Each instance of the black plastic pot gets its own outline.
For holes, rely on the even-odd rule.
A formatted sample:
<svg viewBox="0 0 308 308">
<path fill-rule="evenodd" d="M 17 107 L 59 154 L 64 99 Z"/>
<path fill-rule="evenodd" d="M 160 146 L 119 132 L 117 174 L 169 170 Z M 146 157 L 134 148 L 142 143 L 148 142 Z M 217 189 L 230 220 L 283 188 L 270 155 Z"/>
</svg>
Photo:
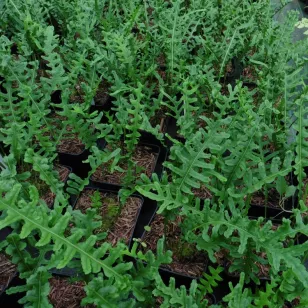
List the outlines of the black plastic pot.
<svg viewBox="0 0 308 308">
<path fill-rule="evenodd" d="M 275 219 L 290 218 L 292 215 L 292 213 L 283 211 L 282 209 L 263 205 L 259 205 L 251 204 L 249 209 L 248 214 L 250 216 L 259 217 L 263 217 L 271 219 Z"/>
<path fill-rule="evenodd" d="M 132 239 L 141 239 L 145 231 L 144 227 L 149 225 L 158 208 L 157 203 L 157 202 L 148 198 L 144 197 L 143 196 L 144 201 L 144 205 L 141 209 L 132 235 Z M 134 244 L 134 240 L 130 242 L 130 244 L 129 248 L 131 249 L 133 244 Z"/>
<path fill-rule="evenodd" d="M 213 294 L 207 294 L 207 295 L 210 299 L 211 301 L 211 305 L 213 305 L 217 304 L 216 296 Z"/>
<path fill-rule="evenodd" d="M 51 103 L 56 104 L 61 104 L 61 90 L 58 90 L 54 91 L 51 95 Z"/>
<path fill-rule="evenodd" d="M 168 270 L 168 269 L 161 266 L 159 270 L 161 277 L 166 284 L 168 284 L 171 277 L 175 278 L 175 284 L 177 288 L 183 285 L 187 287 L 189 287 L 191 284 L 192 280 L 198 280 L 203 277 L 194 277 L 187 275 L 182 274 Z M 207 266 L 206 264 L 204 271 L 205 273 L 207 270 Z"/>
<path fill-rule="evenodd" d="M 149 132 L 148 132 L 144 130 L 140 130 L 141 134 L 145 136 L 146 138 L 151 140 L 151 143 L 158 144 L 160 144 L 160 141 L 156 139 L 156 137 Z M 170 116 L 165 116 L 167 117 L 163 118 L 163 128 L 162 126 L 163 130 L 159 132 L 164 134 L 167 133 L 169 123 L 170 119 Z"/>
<path fill-rule="evenodd" d="M 166 149 L 162 148 L 157 145 L 145 143 L 143 143 L 141 138 L 141 142 L 137 145 L 141 146 L 145 146 L 151 149 L 153 153 L 157 154 L 154 168 L 151 173 L 155 173 L 160 177 L 162 173 L 163 167 L 163 162 L 165 161 L 167 152 Z M 95 180 L 91 177 L 90 180 L 91 185 L 100 188 L 104 188 L 108 187 L 108 189 L 118 190 L 123 187 L 122 186 L 122 185 L 99 181 Z M 106 142 L 104 145 L 102 142 L 100 148 L 102 149 L 106 146 Z"/>
<path fill-rule="evenodd" d="M 163 170 L 163 163 L 166 159 L 169 149 L 167 141 L 167 138 L 165 138 L 165 146 L 158 140 L 157 140 L 155 136 L 151 134 L 146 132 L 142 132 L 141 135 L 140 140 L 140 144 L 155 146 L 155 151 L 159 150 L 157 151 L 158 155 L 156 161 L 156 165 L 155 165 L 153 173 L 156 173 L 160 178 Z M 169 123 L 169 118 L 168 121 Z"/>
<path fill-rule="evenodd" d="M 298 205 L 298 191 L 296 191 L 294 195 L 285 200 L 283 206 L 285 210 L 284 212 L 281 207 L 280 208 L 278 203 L 276 207 L 269 206 L 263 205 L 259 205 L 251 203 L 248 213 L 249 216 L 258 217 L 263 217 L 276 219 L 289 218 L 293 215 L 292 210 L 292 209 L 297 207 Z M 294 178 L 291 174 L 291 177 L 290 184 L 296 185 L 295 181 L 294 183 Z"/>
<path fill-rule="evenodd" d="M 102 104 L 98 104 L 98 102 L 96 102 L 94 98 L 93 103 L 91 106 L 90 109 L 91 112 L 97 111 L 100 112 L 107 112 L 114 113 L 113 109 L 112 111 L 113 103 L 113 99 L 110 95 L 109 98 L 105 100 Z"/>
<path fill-rule="evenodd" d="M 186 285 L 184 286 L 189 287 L 193 279 L 194 280 L 198 280 L 203 277 L 202 276 L 198 277 L 195 277 L 175 272 L 163 266 L 159 267 L 159 272 L 164 282 L 168 284 L 171 277 L 175 278 L 175 281 L 176 287 L 180 287 L 182 285 Z M 147 225 L 150 226 L 156 215 L 156 211 L 154 212 L 152 216 Z M 140 239 L 143 240 L 147 231 L 143 229 L 142 235 L 141 235 Z M 204 273 L 207 272 L 208 265 L 209 261 L 207 261 L 207 262 L 204 269 Z"/>
<path fill-rule="evenodd" d="M 88 190 L 97 190 L 104 193 L 109 193 L 114 195 L 118 195 L 119 191 L 119 188 L 115 187 L 111 188 L 109 186 L 105 186 L 105 188 L 99 188 L 91 185 L 86 187 L 85 188 L 82 193 L 83 193 Z M 135 194 L 131 195 L 131 197 L 137 198 L 141 200 L 142 202 L 142 203 L 139 210 L 138 211 L 134 228 L 135 231 L 136 229 L 136 225 L 139 219 L 140 213 L 142 212 L 143 214 L 145 210 L 143 210 L 144 204 L 144 199 L 142 196 Z M 127 245 L 130 247 L 132 246 L 134 232 L 133 230 L 132 236 L 131 236 Z M 77 198 L 74 203 L 73 205 L 73 209 L 75 209 L 76 206 L 79 198 Z"/>
<path fill-rule="evenodd" d="M 298 245 L 306 243 L 308 240 L 308 236 L 307 236 L 303 234 L 299 234 L 297 237 L 296 241 Z"/>
<path fill-rule="evenodd" d="M 308 14 L 308 1 L 306 0 L 300 0 L 300 2 L 301 2 L 306 6 L 302 9 L 304 9 L 304 12 Z"/>
<path fill-rule="evenodd" d="M 8 295 L 4 292 L 0 294 L 0 307 L 7 308 L 23 307 L 23 305 L 22 305 L 17 302 L 26 295 L 25 292 L 18 293 L 10 295 Z M 64 270 L 63 273 L 56 271 L 52 270 L 50 271 L 53 276 L 56 276 L 64 278 L 69 278 L 76 277 L 79 275 L 75 272 L 70 270 Z M 16 274 L 12 279 L 8 288 L 7 289 L 10 287 L 14 287 L 23 285 L 27 282 L 26 281 L 19 278 L 18 274 Z"/>
<path fill-rule="evenodd" d="M 89 149 L 85 149 L 79 154 L 78 154 L 58 152 L 59 163 L 66 166 L 70 167 L 74 173 L 82 178 L 85 178 L 90 170 L 90 164 L 88 163 L 83 163 L 88 157 L 90 153 Z"/>
<path fill-rule="evenodd" d="M 225 84 L 231 84 L 232 88 L 234 88 L 238 79 L 240 79 L 243 68 L 243 66 L 242 64 L 237 57 L 233 57 L 231 61 L 232 65 L 232 71 L 228 73 L 227 74 L 226 76 L 221 78 L 220 81 L 221 82 Z"/>
</svg>

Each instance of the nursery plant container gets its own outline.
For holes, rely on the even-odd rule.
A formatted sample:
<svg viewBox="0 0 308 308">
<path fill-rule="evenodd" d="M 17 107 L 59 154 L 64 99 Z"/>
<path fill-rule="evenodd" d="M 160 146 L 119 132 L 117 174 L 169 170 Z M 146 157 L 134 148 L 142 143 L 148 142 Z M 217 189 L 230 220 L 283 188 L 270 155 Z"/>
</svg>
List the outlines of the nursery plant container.
<svg viewBox="0 0 308 308">
<path fill-rule="evenodd" d="M 202 276 L 203 273 L 206 273 L 208 266 L 208 261 L 207 259 L 204 263 L 204 269 L 201 275 L 199 276 L 193 276 L 186 274 L 177 272 L 167 268 L 167 267 L 162 266 L 159 268 L 159 272 L 162 278 L 165 283 L 169 283 L 169 281 L 171 277 L 175 278 L 175 282 L 177 287 L 184 285 L 187 287 L 189 287 L 193 279 L 199 280 Z M 151 228 L 151 225 L 155 218 L 157 214 L 156 215 L 156 211 L 152 216 L 148 224 Z M 143 234 L 140 238 L 143 242 L 146 236 L 146 230 L 143 230 Z"/>
<path fill-rule="evenodd" d="M 3 253 L 1 253 L 1 262 L 0 289 L 0 307 L 12 307 L 9 304 L 11 303 L 14 308 L 16 303 L 16 307 L 22 307 L 17 305 L 17 300 L 21 297 L 16 296 L 16 294 L 14 295 L 10 295 L 6 294 L 6 290 L 12 285 L 14 280 L 15 285 L 19 284 L 22 282 L 19 278 L 16 265 L 13 264 L 8 256 Z"/>
<path fill-rule="evenodd" d="M 145 230 L 144 227 L 148 226 L 153 218 L 153 216 L 156 212 L 158 208 L 157 203 L 157 202 L 148 198 L 144 197 L 143 196 L 144 201 L 144 205 L 141 209 L 132 235 L 132 241 L 130 241 L 130 245 L 129 248 L 131 249 L 134 243 L 135 239 L 141 239 L 143 235 Z"/>
<path fill-rule="evenodd" d="M 275 204 L 275 206 L 271 205 L 261 204 L 257 204 L 252 200 L 251 199 L 250 207 L 248 212 L 248 216 L 255 217 L 260 217 L 271 218 L 276 219 L 289 218 L 293 215 L 292 210 L 294 208 L 298 207 L 298 191 L 295 191 L 294 195 L 290 196 L 290 197 L 283 201 L 283 207 L 285 211 L 280 207 L 279 202 L 281 202 L 280 199 L 276 202 L 272 201 L 272 204 Z M 289 184 L 297 186 L 296 179 L 292 173 L 291 173 L 288 180 Z"/>
<path fill-rule="evenodd" d="M 140 130 L 141 133 L 143 138 L 147 140 L 147 142 L 159 145 L 161 145 L 161 143 L 153 134 L 149 132 L 144 130 Z M 162 118 L 160 124 L 160 128 L 159 132 L 163 134 L 167 133 L 168 131 L 170 116 L 165 116 L 167 117 Z M 164 140 L 165 143 L 166 140 Z M 163 138 L 166 139 L 165 137 Z"/>
<path fill-rule="evenodd" d="M 152 144 L 144 143 L 141 141 L 138 146 L 143 147 L 147 147 L 145 148 L 150 149 L 150 152 L 156 154 L 155 159 L 151 173 L 156 173 L 160 177 L 162 173 L 163 167 L 163 163 L 166 157 L 166 150 L 156 145 Z M 92 175 L 90 179 L 91 186 L 92 185 L 96 187 L 105 188 L 106 188 L 107 185 L 109 188 L 120 189 L 123 185 L 119 183 L 114 183 L 97 179 Z M 101 141 L 99 146 L 102 150 L 106 145 L 106 143 L 102 142 Z"/>
<path fill-rule="evenodd" d="M 56 104 L 61 104 L 61 90 L 58 90 L 54 91 L 51 95 L 51 103 Z M 56 107 L 55 107 L 56 109 L 58 108 Z"/>
<path fill-rule="evenodd" d="M 292 215 L 292 213 L 284 211 L 280 208 L 276 208 L 264 205 L 252 204 L 251 203 L 248 213 L 249 216 L 261 217 L 270 218 L 290 218 Z M 288 203 L 287 208 L 289 211 L 292 207 L 292 201 L 288 199 Z"/>
<path fill-rule="evenodd" d="M 229 272 L 228 262 L 226 260 L 224 266 L 224 271 L 227 276 L 228 276 L 228 280 L 235 284 L 239 282 L 239 280 L 240 276 L 235 274 L 231 275 L 233 274 Z M 260 276 L 262 277 L 258 277 L 260 281 L 260 284 L 265 284 L 265 283 L 270 281 L 271 280 L 270 278 L 265 276 Z M 253 287 L 255 286 L 254 282 L 251 281 L 249 284 L 252 288 Z"/>
<path fill-rule="evenodd" d="M 221 77 L 220 82 L 224 83 L 225 84 L 232 84 L 230 85 L 234 88 L 236 84 L 236 80 L 240 79 L 243 67 L 240 61 L 237 57 L 235 57 L 231 59 L 232 71 L 227 73 L 225 77 Z"/>
<path fill-rule="evenodd" d="M 308 13 L 308 1 L 306 0 L 300 0 L 300 2 L 301 2 L 305 5 L 304 7 L 304 11 L 307 15 Z"/>
<path fill-rule="evenodd" d="M 70 167 L 74 173 L 82 178 L 85 178 L 90 170 L 90 165 L 87 163 L 83 163 L 88 157 L 90 153 L 89 149 L 84 149 L 80 154 L 66 153 L 62 152 L 58 152 L 58 155 L 59 161 L 61 165 L 65 165 Z"/>
<path fill-rule="evenodd" d="M 103 79 L 102 79 L 96 90 L 96 92 L 91 104 L 91 107 L 94 112 L 96 110 L 100 112 L 102 111 L 105 112 L 110 111 L 108 112 L 112 112 L 111 107 L 112 109 L 113 104 L 112 103 L 114 99 L 109 93 L 113 92 L 110 88 L 110 86 L 109 82 Z"/>
<path fill-rule="evenodd" d="M 23 307 L 23 305 L 19 304 L 18 301 L 20 299 L 26 295 L 24 291 L 20 293 L 12 294 L 13 295 L 8 295 L 4 293 L 0 296 L 0 306 L 4 308 L 19 307 Z M 75 272 L 71 272 L 67 271 L 68 272 L 61 274 L 53 271 L 53 270 L 49 272 L 51 272 L 52 276 L 53 277 L 49 279 L 55 279 L 53 278 L 62 279 L 69 279 L 69 280 L 74 278 L 78 276 L 73 273 Z M 17 274 L 12 280 L 9 287 L 14 287 L 18 286 L 23 285 L 25 284 L 25 280 L 20 279 Z M 72 296 L 72 300 L 76 300 L 75 293 L 74 295 L 70 294 Z M 62 288 L 62 290 L 66 291 L 66 288 Z M 50 292 L 54 291 L 51 287 Z M 52 303 L 53 305 L 56 303 Z M 86 295 L 85 292 L 84 295 Z M 50 297 L 49 300 L 50 302 Z"/>
<path fill-rule="evenodd" d="M 98 188 L 94 186 L 87 186 L 76 200 L 74 204 L 73 205 L 73 209 L 75 210 L 81 197 L 83 193 L 88 192 L 94 190 L 104 194 L 104 193 L 109 195 L 114 196 L 118 195 L 119 191 L 119 188 L 115 187 L 114 186 L 111 190 L 109 186 L 105 186 L 105 190 L 104 188 Z M 141 212 L 144 206 L 144 201 L 143 197 L 139 195 L 134 194 L 129 197 L 131 198 L 136 198 L 140 200 L 140 206 L 136 213 L 134 225 L 132 227 L 132 231 L 129 237 L 129 239 L 127 243 L 128 247 L 132 246 L 134 231 L 136 229 L 136 225 L 138 221 Z"/>
<path fill-rule="evenodd" d="M 108 112 L 113 113 L 112 107 L 113 105 L 113 101 L 111 97 L 110 97 L 102 104 L 98 104 L 93 98 L 92 103 L 90 108 L 90 112 L 98 111 L 99 112 Z"/>
<path fill-rule="evenodd" d="M 50 286 L 50 292 L 48 296 L 49 302 L 54 306 L 59 305 L 59 307 L 63 307 L 65 305 L 69 305 L 66 307 L 80 307 L 82 299 L 87 296 L 85 290 L 84 292 L 85 281 L 79 280 L 72 282 L 72 278 L 73 279 L 77 277 L 73 275 L 64 275 L 54 274 L 49 280 Z M 89 305 L 85 307 L 92 307 Z"/>
</svg>

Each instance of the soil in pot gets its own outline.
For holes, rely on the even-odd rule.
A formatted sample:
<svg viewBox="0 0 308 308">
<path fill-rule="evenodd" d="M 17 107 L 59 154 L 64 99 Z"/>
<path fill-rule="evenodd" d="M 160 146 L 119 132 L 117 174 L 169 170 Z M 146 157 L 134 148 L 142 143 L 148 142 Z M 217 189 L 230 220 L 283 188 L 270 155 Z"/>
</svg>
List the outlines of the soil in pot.
<svg viewBox="0 0 308 308">
<path fill-rule="evenodd" d="M 49 279 L 50 287 L 50 292 L 48 296 L 49 301 L 54 308 L 80 308 L 82 299 L 86 297 L 86 293 L 84 289 L 85 283 L 81 281 L 70 281 L 70 278 L 66 277 L 53 277 Z M 97 307 L 94 305 L 87 305 L 82 307 L 91 308 Z"/>
<path fill-rule="evenodd" d="M 132 161 L 136 163 L 135 178 L 139 177 L 143 172 L 149 177 L 151 176 L 155 167 L 157 156 L 158 154 L 152 152 L 152 149 L 146 146 L 141 145 L 137 146 L 132 156 Z M 117 165 L 125 171 L 123 172 L 115 170 L 114 173 L 110 172 L 110 167 L 112 162 L 102 165 L 97 169 L 91 178 L 91 180 L 99 182 L 111 183 L 112 184 L 121 185 L 124 177 L 128 168 L 126 160 L 123 160 Z M 108 144 L 106 149 L 112 149 Z M 121 147 L 121 144 L 118 145 Z"/>
<path fill-rule="evenodd" d="M 230 272 L 229 269 L 232 264 L 233 260 L 228 249 L 222 248 L 214 254 L 218 264 L 225 267 L 226 272 L 232 277 L 239 277 L 241 273 L 234 271 L 236 272 Z M 268 263 L 267 254 L 264 252 L 259 252 L 253 251 L 254 254 L 258 256 L 261 260 L 253 263 L 258 267 L 258 271 L 257 275 L 260 279 L 264 279 L 269 280 L 270 278 L 270 266 Z M 280 224 L 276 223 L 271 226 L 271 230 L 275 231 L 279 228 Z M 233 236 L 237 237 L 238 236 L 238 232 L 237 230 L 233 232 Z M 288 239 L 283 243 L 287 246 L 288 240 Z M 243 255 L 242 260 L 243 258 L 243 263 L 245 262 L 245 258 Z M 260 225 L 263 226 L 264 224 Z M 252 216 L 251 219 L 253 219 Z"/>
<path fill-rule="evenodd" d="M 288 210 L 288 198 L 285 198 L 279 194 L 279 192 L 274 188 L 269 188 L 267 195 L 267 199 L 263 191 L 258 191 L 252 194 L 250 202 L 251 205 L 254 205 L 268 207 L 280 210 L 282 211 L 284 209 Z"/>
<path fill-rule="evenodd" d="M 252 66 L 248 66 L 244 68 L 242 72 L 242 76 L 245 81 L 253 82 L 257 80 L 257 74 L 255 70 Z"/>
<path fill-rule="evenodd" d="M 162 267 L 175 273 L 195 278 L 201 277 L 206 268 L 208 260 L 205 254 L 201 253 L 196 249 L 195 245 L 185 242 L 182 237 L 181 230 L 179 226 L 181 222 L 182 217 L 178 217 L 175 221 L 169 221 L 165 227 L 164 222 L 164 217 L 157 214 L 150 225 L 150 231 L 145 233 L 142 240 L 147 246 L 144 251 L 151 250 L 155 253 L 158 241 L 164 234 L 166 239 L 165 244 L 165 249 L 173 252 L 172 259 L 173 257 L 173 262 L 167 265 L 163 265 Z"/>
<path fill-rule="evenodd" d="M 94 100 L 96 105 L 101 106 L 105 105 L 111 98 L 110 94 L 109 96 L 110 89 L 110 85 L 106 80 L 102 80 L 102 81 L 99 85 L 95 95 Z"/>
<path fill-rule="evenodd" d="M 138 217 L 139 211 L 142 205 L 142 199 L 134 197 L 129 197 L 124 205 L 121 204 L 117 195 L 107 192 L 97 190 L 87 189 L 82 193 L 75 206 L 75 210 L 79 210 L 84 213 L 91 208 L 96 208 L 103 226 L 96 230 L 97 233 L 107 232 L 107 237 L 105 240 L 115 246 L 120 241 L 128 244 L 131 238 Z M 98 242 L 99 246 L 102 243 Z"/>
<path fill-rule="evenodd" d="M 76 155 L 80 154 L 84 151 L 85 147 L 81 140 L 79 138 L 77 133 L 72 133 L 72 127 L 68 126 L 66 128 L 66 132 L 64 132 L 60 141 L 58 145 L 57 146 L 57 151 L 61 153 L 75 154 Z M 55 114 L 54 114 L 51 119 L 51 126 L 56 128 L 60 130 L 62 125 L 61 124 L 62 122 L 66 120 L 66 118 L 62 116 Z"/>
<path fill-rule="evenodd" d="M 81 79 L 79 79 L 74 87 L 74 88 L 71 92 L 70 98 L 70 102 L 75 103 L 81 104 L 84 103 L 85 99 L 85 94 L 82 88 L 82 82 L 85 82 Z"/>
<path fill-rule="evenodd" d="M 267 257 L 266 253 L 264 252 L 255 252 L 255 254 L 265 261 L 264 264 L 261 262 L 255 262 L 256 267 L 257 265 L 258 270 L 257 277 L 261 279 L 264 279 L 269 280 L 270 278 L 270 265 L 266 263 Z M 240 277 L 240 273 L 236 271 L 234 272 L 230 272 L 229 269 L 232 264 L 232 260 L 226 258 L 225 268 L 229 276 L 230 275 L 232 277 Z M 243 264 L 244 262 L 244 257 L 243 259 Z"/>
<path fill-rule="evenodd" d="M 0 293 L 6 289 L 9 284 L 11 280 L 15 275 L 17 270 L 16 265 L 12 264 L 8 257 L 5 254 L 1 253 L 0 254 Z"/>
<path fill-rule="evenodd" d="M 196 196 L 198 198 L 205 200 L 206 199 L 212 199 L 212 193 L 207 189 L 205 185 L 201 185 L 201 187 L 197 189 L 198 188 L 193 188 L 192 191 L 195 197 Z"/>
<path fill-rule="evenodd" d="M 283 308 L 289 308 L 298 307 L 300 304 L 300 298 L 298 297 L 299 298 L 295 298 L 292 302 L 288 302 L 284 304 Z"/>
<path fill-rule="evenodd" d="M 155 114 L 149 120 L 150 123 L 153 128 L 157 126 L 159 126 L 159 132 L 161 133 L 165 133 L 167 130 L 167 118 L 166 114 L 167 112 L 165 107 L 164 106 L 160 108 L 155 112 Z"/>
</svg>

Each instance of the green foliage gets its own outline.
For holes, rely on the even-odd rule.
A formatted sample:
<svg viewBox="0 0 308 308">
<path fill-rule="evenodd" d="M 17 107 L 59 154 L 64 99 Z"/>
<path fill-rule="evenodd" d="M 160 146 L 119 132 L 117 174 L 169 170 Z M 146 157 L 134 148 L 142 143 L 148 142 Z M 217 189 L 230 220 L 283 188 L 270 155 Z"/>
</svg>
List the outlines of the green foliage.
<svg viewBox="0 0 308 308">
<path fill-rule="evenodd" d="M 232 308 L 239 307 L 248 307 L 252 304 L 252 300 L 251 293 L 247 288 L 243 289 L 244 287 L 244 281 L 245 277 L 244 273 L 241 273 L 239 283 L 234 287 L 233 288 L 231 281 L 229 284 L 231 291 L 228 295 L 223 298 L 224 301 L 228 303 L 228 307 Z"/>
<path fill-rule="evenodd" d="M 220 274 L 223 270 L 223 268 L 221 267 L 214 268 L 210 266 L 209 265 L 209 269 L 210 275 L 205 273 L 203 274 L 203 278 L 200 279 L 200 282 L 198 286 L 201 291 L 205 294 L 209 293 L 213 293 L 213 288 L 214 288 L 218 286 L 218 282 L 223 280 L 220 275 Z"/>
<path fill-rule="evenodd" d="M 93 175 L 97 168 L 103 164 L 108 162 L 113 159 L 112 165 L 111 169 L 115 165 L 119 159 L 120 149 L 117 149 L 110 153 L 107 149 L 101 150 L 95 146 L 94 145 L 91 149 L 92 153 L 85 162 L 90 164 L 91 169 L 88 174 L 88 176 L 84 179 L 82 179 L 73 173 L 69 174 L 68 186 L 67 190 L 70 194 L 77 195 L 83 190 L 85 186 L 89 184 L 89 180 L 92 175 Z"/>
<path fill-rule="evenodd" d="M 196 281 L 193 281 L 188 291 L 183 285 L 178 290 L 175 286 L 175 282 L 174 278 L 171 278 L 169 284 L 170 285 L 165 285 L 162 280 L 156 281 L 157 286 L 154 292 L 154 296 L 161 296 L 164 300 L 160 307 L 191 307 L 195 308 L 200 307 L 208 307 L 207 302 L 206 298 L 205 301 L 202 296 L 198 291 L 197 285 Z"/>
<path fill-rule="evenodd" d="M 27 307 L 51 307 L 48 301 L 50 269 L 69 267 L 79 272 L 86 284 L 83 305 L 94 304 L 100 307 L 154 307 L 160 299 L 163 307 L 209 307 L 205 296 L 219 288 L 222 281 L 221 267 L 210 267 L 199 282 L 193 281 L 190 288 L 177 287 L 173 278 L 167 284 L 160 278 L 159 267 L 172 261 L 171 252 L 164 249 L 163 240 L 159 240 L 155 255 L 150 250 L 144 255 L 137 240 L 130 251 L 123 243 L 114 247 L 103 241 L 122 207 L 107 199 L 106 216 L 100 217 L 102 201 L 98 192 L 92 196 L 90 209 L 84 214 L 68 205 L 72 196 L 77 197 L 91 182 L 91 176 L 100 168 L 108 167 L 111 172 L 122 172 L 123 182 L 119 195 L 122 202 L 135 191 L 157 203 L 157 213 L 166 216 L 166 221 L 178 215 L 183 216 L 180 232 L 184 237 L 167 244 L 177 258 L 191 256 L 197 249 L 215 263 L 217 254 L 222 253 L 230 272 L 240 273 L 240 281 L 223 300 L 230 307 L 282 307 L 285 303 L 300 300 L 299 307 L 307 307 L 308 276 L 302 262 L 306 257 L 307 243 L 295 245 L 300 236 L 308 236 L 306 213 L 307 181 L 307 88 L 304 81 L 307 64 L 308 41 L 293 41 L 294 27 L 305 27 L 304 22 L 298 23 L 298 13 L 290 12 L 280 24 L 272 20 L 288 1 L 275 5 L 271 1 L 151 0 L 108 1 L 86 0 L 59 1 L 9 0 L 0 2 L 0 212 L 0 228 L 11 227 L 13 231 L 0 245 L 18 266 L 19 276 L 27 280 L 26 285 L 8 292 L 25 291 L 26 295 L 20 302 Z M 137 146 L 151 135 L 157 138 L 153 143 L 167 146 L 169 151 L 162 177 L 142 175 L 140 180 L 136 175 L 140 171 L 132 158 Z M 91 153 L 79 167 L 90 169 L 84 179 L 71 172 L 67 185 L 61 182 L 53 166 L 59 163 L 59 145 L 65 144 L 69 150 L 71 139 L 79 141 Z M 265 197 L 258 201 L 268 206 L 278 196 L 276 207 L 289 214 L 276 228 L 268 217 L 249 217 L 256 195 Z M 52 210 L 40 199 L 46 190 L 56 196 Z M 159 117 L 171 119 L 168 134 L 159 130 Z M 268 268 L 270 281 L 259 285 L 261 266 Z M 243 287 L 248 282 L 257 284 L 258 288 Z M 103 106 L 97 105 L 107 96 L 109 102 Z M 288 197 L 293 200 L 292 208 L 288 208 Z M 299 195 L 300 203 L 295 202 L 294 194 Z M 133 258 L 135 262 L 127 262 L 125 256 Z M 206 189 L 205 201 L 199 198 Z M 102 139 L 109 147 L 101 148 Z"/>
<path fill-rule="evenodd" d="M 91 207 L 98 209 L 101 207 L 101 199 L 99 191 L 95 191 L 91 197 Z"/>
<path fill-rule="evenodd" d="M 25 304 L 24 307 L 53 307 L 48 301 L 47 297 L 49 294 L 50 290 L 49 286 L 48 279 L 51 278 L 51 274 L 43 267 L 39 267 L 35 273 L 27 278 L 27 285 L 14 287 L 9 289 L 8 294 L 27 291 L 26 296 L 19 301 L 20 304 Z"/>
<path fill-rule="evenodd" d="M 297 175 L 299 192 L 300 197 L 307 194 L 304 190 L 303 180 L 306 176 L 304 168 L 308 166 L 307 155 L 307 134 L 306 129 L 307 123 L 307 119 L 306 117 L 307 111 L 304 104 L 307 98 L 307 88 L 306 86 L 301 97 L 296 100 L 296 104 L 297 110 L 295 114 L 297 118 L 295 128 L 297 132 L 296 141 L 296 154 L 297 154 L 295 162 L 297 163 L 295 169 L 295 174 Z"/>
</svg>

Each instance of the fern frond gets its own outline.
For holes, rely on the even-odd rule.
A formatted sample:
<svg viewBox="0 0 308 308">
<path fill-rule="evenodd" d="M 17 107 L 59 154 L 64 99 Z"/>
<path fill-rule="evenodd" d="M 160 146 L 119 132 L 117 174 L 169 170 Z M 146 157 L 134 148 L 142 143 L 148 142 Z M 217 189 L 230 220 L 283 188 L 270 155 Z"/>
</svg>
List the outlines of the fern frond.
<svg viewBox="0 0 308 308">
<path fill-rule="evenodd" d="M 214 268 L 210 266 L 208 268 L 211 274 L 203 273 L 203 278 L 201 278 L 199 283 L 198 286 L 198 287 L 200 290 L 204 295 L 204 296 L 209 293 L 213 293 L 213 286 L 214 288 L 218 286 L 218 282 L 223 280 L 220 274 L 223 270 L 223 268 L 221 267 Z"/>
<path fill-rule="evenodd" d="M 53 276 L 47 271 L 45 267 L 40 267 L 35 273 L 28 277 L 26 281 L 27 283 L 26 285 L 14 287 L 10 288 L 7 292 L 8 294 L 12 294 L 20 292 L 26 292 L 26 296 L 19 300 L 19 304 L 25 304 L 24 307 L 43 307 L 50 308 L 53 306 L 48 302 L 48 297 L 50 290 L 48 279 Z"/>
<path fill-rule="evenodd" d="M 297 119 L 296 123 L 293 127 L 295 128 L 297 132 L 296 141 L 295 174 L 297 177 L 298 182 L 299 196 L 301 197 L 305 195 L 304 190 L 304 178 L 306 177 L 305 168 L 308 167 L 308 134 L 306 130 L 308 125 L 307 115 L 308 111 L 306 104 L 308 97 L 308 87 L 305 87 L 304 91 L 300 98 L 295 101 L 297 109 L 295 115 Z"/>
<path fill-rule="evenodd" d="M 60 269 L 66 266 L 73 258 L 78 256 L 82 265 L 83 271 L 87 274 L 92 272 L 96 273 L 102 269 L 107 277 L 114 277 L 120 284 L 127 285 L 128 282 L 123 275 L 132 267 L 132 263 L 120 264 L 114 264 L 121 256 L 125 247 L 121 244 L 111 250 L 111 245 L 105 242 L 100 248 L 96 249 L 94 247 L 97 237 L 93 235 L 82 242 L 83 234 L 82 230 L 72 231 L 71 235 L 67 237 L 64 233 L 72 216 L 67 212 L 63 215 L 48 211 L 45 204 L 38 205 L 38 194 L 34 186 L 30 187 L 30 194 L 32 201 L 27 203 L 23 200 L 18 200 L 21 186 L 17 184 L 12 189 L 0 202 L 0 210 L 5 210 L 7 215 L 0 223 L 0 229 L 10 225 L 19 220 L 23 226 L 19 236 L 22 239 L 26 238 L 31 232 L 36 230 L 40 232 L 40 238 L 36 245 L 38 248 L 46 245 L 53 241 L 54 243 L 54 249 L 53 262 L 50 262 L 50 266 L 55 266 Z M 109 256 L 103 260 L 100 259 L 109 251 Z M 55 219 L 54 215 L 58 215 L 58 219 Z"/>
<path fill-rule="evenodd" d="M 215 160 L 215 156 L 210 153 L 219 153 L 223 152 L 223 147 L 221 146 L 225 140 L 229 138 L 229 134 L 221 130 L 222 123 L 228 123 L 229 119 L 225 120 L 217 121 L 215 123 L 211 122 L 207 132 L 201 128 L 189 141 L 188 140 L 183 148 L 181 145 L 174 145 L 171 149 L 169 161 L 164 164 L 166 168 L 172 171 L 173 177 L 173 184 L 176 185 L 178 190 L 184 193 L 192 194 L 191 188 L 200 188 L 201 183 L 204 184 L 209 184 L 212 177 L 218 178 L 217 179 L 222 182 L 226 182 L 226 178 L 222 175 L 215 171 L 215 165 L 210 161 Z"/>
</svg>

